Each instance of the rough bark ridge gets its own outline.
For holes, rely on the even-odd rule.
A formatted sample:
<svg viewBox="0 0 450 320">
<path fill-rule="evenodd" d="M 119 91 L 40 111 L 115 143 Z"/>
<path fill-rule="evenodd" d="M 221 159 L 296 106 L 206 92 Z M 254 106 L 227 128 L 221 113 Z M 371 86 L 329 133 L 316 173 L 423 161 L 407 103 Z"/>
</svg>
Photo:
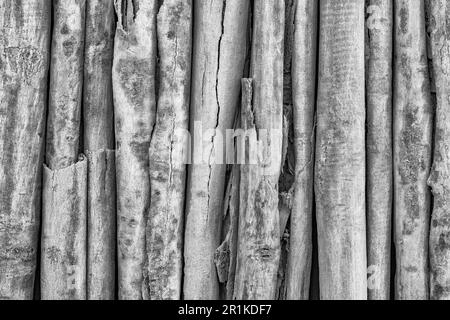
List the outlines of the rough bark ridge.
<svg viewBox="0 0 450 320">
<path fill-rule="evenodd" d="M 393 2 L 389 0 L 368 0 L 366 11 L 367 15 L 366 24 L 368 34 L 367 45 L 366 78 L 367 100 L 366 143 L 367 169 L 366 167 L 367 184 L 366 189 L 367 213 L 368 298 L 372 300 L 388 300 L 390 296 L 391 242 L 391 230 L 393 187 L 392 162 L 392 64 L 393 51 L 392 47 L 393 37 Z"/>
<path fill-rule="evenodd" d="M 150 147 L 150 163 L 151 205 L 148 226 L 147 240 L 149 284 L 149 298 L 156 300 L 167 299 L 177 300 L 181 298 L 183 250 L 184 203 L 185 195 L 186 160 L 189 150 L 188 137 L 191 57 L 192 31 L 192 11 L 191 0 L 163 0 L 157 18 L 157 28 L 159 64 L 159 84 L 156 122 Z"/>
<path fill-rule="evenodd" d="M 313 195 L 314 142 L 315 122 L 315 101 L 317 38 L 318 10 L 317 0 L 296 0 L 296 4 L 294 20 L 294 32 L 292 60 L 292 86 L 294 121 L 295 171 L 295 179 L 293 187 L 292 210 L 290 224 L 290 244 L 287 267 L 286 292 L 286 298 L 290 300 L 307 300 L 309 296 L 309 290 L 311 270 L 312 248 L 312 217 Z"/>
<path fill-rule="evenodd" d="M 189 167 L 186 206 L 186 216 L 184 258 L 184 299 L 217 299 L 219 295 L 219 285 L 214 260 L 214 254 L 220 243 L 226 168 L 224 150 L 225 131 L 232 128 L 236 110 L 239 103 L 240 81 L 243 75 L 247 48 L 247 27 L 249 7 L 249 0 L 213 0 L 209 2 L 194 1 L 194 30 L 190 124 L 190 130 L 193 135 L 193 164 Z"/>
<path fill-rule="evenodd" d="M 145 238 L 146 224 L 150 208 L 149 149 L 156 111 L 155 86 L 156 42 L 156 25 L 157 1 L 128 0 L 124 1 L 116 0 L 115 6 L 118 19 L 115 40 L 112 77 L 115 119 L 117 201 L 118 281 L 119 299 L 130 299 L 135 300 L 148 298 L 148 276 L 145 264 L 146 259 Z"/>
<path fill-rule="evenodd" d="M 114 3 L 110 0 L 87 0 L 84 70 L 83 104 L 84 148 L 88 161 L 88 211 L 87 216 L 88 222 L 87 273 L 87 298 L 91 300 L 106 299 L 115 299 L 115 231 L 116 227 L 115 206 L 115 181 L 114 152 L 108 149 L 114 149 L 114 130 L 112 92 L 112 75 L 113 45 L 115 25 Z"/>
<path fill-rule="evenodd" d="M 256 142 L 251 140 L 248 146 L 251 150 L 245 150 L 250 156 L 241 167 L 238 246 L 236 273 L 234 291 L 234 298 L 250 300 L 265 299 L 274 299 L 277 291 L 277 274 L 279 266 L 280 252 L 280 221 L 278 206 L 278 184 L 282 163 L 283 87 L 284 28 L 285 12 L 284 1 L 278 1 L 274 2 L 255 0 L 253 11 L 253 37 L 251 63 L 251 69 L 252 80 L 244 78 L 242 85 L 242 103 L 241 118 L 243 129 L 260 138 L 260 150 L 256 150 Z M 253 98 L 252 95 L 252 81 L 253 79 Z M 257 152 L 261 156 L 255 158 Z"/>
<path fill-rule="evenodd" d="M 429 249 L 430 261 L 430 299 L 450 299 L 450 192 L 450 158 L 448 152 L 450 145 L 450 102 L 448 98 L 450 94 L 450 22 L 448 18 L 450 11 L 450 2 L 441 0 L 430 0 L 431 15 L 430 20 L 431 42 L 434 76 L 437 94 L 437 104 L 435 126 L 435 138 L 434 161 L 430 177 L 428 182 L 432 189 L 434 197 L 434 203 L 430 229 Z"/>
<path fill-rule="evenodd" d="M 394 126 L 393 130 L 394 140 L 394 190 L 395 234 L 396 256 L 397 265 L 395 294 L 397 299 L 427 299 L 429 295 L 428 274 L 428 240 L 430 209 L 430 194 L 427 184 L 427 179 L 430 171 L 432 136 L 432 122 L 433 112 L 431 103 L 426 44 L 426 36 L 424 10 L 424 2 L 420 0 L 409 1 L 403 0 L 394 1 L 395 14 L 395 29 Z"/>
<path fill-rule="evenodd" d="M 318 230 L 320 285 L 320 299 L 367 299 L 366 254 L 365 187 L 365 114 L 364 80 L 364 2 L 359 0 L 345 0 L 341 1 L 325 0 L 320 2 L 319 80 L 317 108 L 317 133 L 315 179 L 316 207 Z"/>
<path fill-rule="evenodd" d="M 32 0 L 28 1 L 16 1 L 6 0 L 0 2 L 0 193 L 0 299 L 32 299 L 36 265 L 36 256 L 38 237 L 44 138 L 50 44 L 51 5 L 49 1 Z"/>
</svg>

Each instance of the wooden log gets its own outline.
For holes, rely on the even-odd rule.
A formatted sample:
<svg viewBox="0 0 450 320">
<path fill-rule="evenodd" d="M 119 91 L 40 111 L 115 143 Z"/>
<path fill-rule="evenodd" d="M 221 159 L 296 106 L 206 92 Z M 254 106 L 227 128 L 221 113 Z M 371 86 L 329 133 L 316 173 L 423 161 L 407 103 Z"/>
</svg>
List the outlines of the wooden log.
<svg viewBox="0 0 450 320">
<path fill-rule="evenodd" d="M 345 0 L 341 1 L 325 0 L 320 2 L 320 25 L 317 118 L 317 135 L 315 169 L 315 186 L 318 233 L 320 284 L 320 297 L 325 300 L 334 299 L 367 299 L 366 252 L 365 190 L 365 116 L 364 75 L 364 2 L 359 0 Z"/>
<path fill-rule="evenodd" d="M 226 168 L 223 145 L 226 129 L 231 129 L 239 101 L 240 81 L 243 75 L 245 59 L 247 54 L 247 26 L 249 11 L 249 1 L 235 0 L 214 0 L 209 3 L 202 1 L 194 1 L 194 39 L 193 46 L 190 126 L 193 137 L 193 163 L 188 169 L 188 181 L 186 199 L 186 216 L 184 258 L 184 285 L 183 294 L 185 299 L 217 299 L 219 295 L 219 286 L 214 259 L 214 254 L 220 243 Z"/>
<path fill-rule="evenodd" d="M 87 299 L 96 300 L 115 299 L 115 227 L 116 223 L 115 200 L 115 181 L 114 152 L 109 150 L 114 148 L 114 127 L 112 93 L 112 73 L 113 45 L 115 26 L 114 2 L 109 0 L 95 0 L 86 2 L 86 27 L 84 65 L 83 111 L 84 148 L 88 161 L 88 236 L 87 283 Z"/>
<path fill-rule="evenodd" d="M 71 165 L 77 161 L 79 153 L 81 110 L 83 79 L 83 67 L 85 24 L 85 1 L 73 0 L 65 1 L 53 0 L 53 25 L 50 74 L 49 105 L 47 120 L 46 155 L 46 163 L 51 170 L 61 169 Z"/>
<path fill-rule="evenodd" d="M 122 1 L 116 0 L 115 7 L 118 18 L 114 44 L 114 53 L 112 75 L 115 122 L 116 152 L 117 219 L 118 267 L 118 291 L 119 299 L 126 300 L 148 299 L 148 274 L 144 271 L 146 267 L 145 231 L 150 207 L 149 150 L 155 118 L 156 107 L 155 90 L 156 37 L 156 24 L 157 2 L 153 1 L 130 0 Z"/>
<path fill-rule="evenodd" d="M 389 0 L 370 0 L 367 4 L 367 10 L 368 17 L 366 21 L 368 32 L 367 42 L 368 50 L 366 79 L 367 97 L 367 119 L 366 146 L 367 166 L 366 170 L 367 182 L 367 229 L 368 299 L 373 300 L 390 300 L 391 240 L 392 200 L 393 196 L 392 157 L 392 102 L 393 12 L 393 2 Z"/>
<path fill-rule="evenodd" d="M 36 265 L 36 257 L 40 217 L 41 187 L 43 155 L 50 46 L 51 5 L 49 1 L 32 0 L 28 1 L 8 1 L 0 1 L 0 178 L 0 299 L 32 299 Z"/>
<path fill-rule="evenodd" d="M 292 57 L 292 86 L 294 121 L 295 177 L 293 188 L 292 208 L 290 224 L 290 244 L 287 267 L 286 290 L 286 299 L 293 300 L 307 300 L 309 296 L 309 288 L 311 271 L 312 251 L 312 225 L 313 189 L 314 147 L 316 67 L 318 14 L 318 6 L 316 1 L 304 0 L 297 0 L 295 5 L 293 50 Z"/>
<path fill-rule="evenodd" d="M 149 296 L 151 300 L 179 300 L 181 295 L 183 256 L 183 236 L 186 169 L 186 158 L 189 146 L 186 142 L 184 134 L 188 132 L 189 122 L 189 108 L 191 65 L 192 21 L 192 0 L 164 0 L 161 4 L 157 18 L 157 27 L 159 66 L 159 84 L 156 122 L 150 146 L 150 168 L 151 202 L 147 240 L 149 288 Z"/>
<path fill-rule="evenodd" d="M 432 22 L 429 27 L 431 34 L 431 46 L 433 66 L 437 98 L 437 104 L 435 124 L 434 162 L 428 182 L 431 187 L 434 196 L 430 230 L 429 248 L 430 270 L 430 299 L 437 300 L 450 300 L 450 208 L 448 202 L 450 195 L 450 156 L 448 152 L 450 145 L 450 101 L 448 101 L 450 84 L 450 44 L 449 37 L 450 37 L 448 16 L 450 12 L 450 5 L 447 1 L 439 0 L 430 0 L 430 17 Z"/>
<path fill-rule="evenodd" d="M 427 179 L 430 171 L 432 140 L 432 124 L 433 112 L 431 100 L 426 45 L 426 37 L 424 7 L 424 2 L 419 0 L 409 1 L 399 0 L 394 2 L 395 29 L 394 104 L 394 198 L 396 261 L 396 282 L 395 295 L 397 299 L 428 299 L 429 293 L 428 268 L 428 249 L 430 209 L 430 192 L 427 185 Z"/>
<path fill-rule="evenodd" d="M 87 159 L 81 155 L 78 163 L 62 169 L 52 170 L 44 165 L 43 184 L 42 236 L 41 247 L 41 299 L 46 300 L 86 300 L 86 242 L 87 166 Z"/>
</svg>

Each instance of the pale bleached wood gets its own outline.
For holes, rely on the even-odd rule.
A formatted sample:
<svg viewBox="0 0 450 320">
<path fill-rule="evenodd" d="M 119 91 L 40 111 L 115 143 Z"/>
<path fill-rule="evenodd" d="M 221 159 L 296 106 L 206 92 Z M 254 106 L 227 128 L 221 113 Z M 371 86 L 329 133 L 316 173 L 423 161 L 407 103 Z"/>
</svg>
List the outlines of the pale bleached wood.
<svg viewBox="0 0 450 320">
<path fill-rule="evenodd" d="M 295 177 L 294 181 L 290 230 L 290 243 L 287 267 L 286 288 L 286 299 L 293 300 L 307 300 L 309 296 L 309 288 L 311 272 L 312 248 L 312 223 L 314 147 L 315 113 L 315 100 L 318 12 L 318 3 L 314 0 L 296 0 L 295 7 L 293 48 L 292 59 L 292 86 L 294 121 Z"/>
<path fill-rule="evenodd" d="M 84 61 L 83 114 L 84 148 L 88 161 L 88 223 L 87 298 L 91 300 L 115 299 L 115 226 L 116 222 L 115 201 L 115 181 L 114 152 L 109 150 L 114 148 L 114 127 L 112 93 L 112 66 L 115 23 L 114 3 L 110 0 L 92 0 L 86 2 L 86 21 Z"/>
<path fill-rule="evenodd" d="M 392 46 L 393 40 L 393 2 L 389 0 L 368 0 L 367 5 L 367 17 L 366 24 L 368 31 L 367 46 L 367 68 L 366 72 L 367 104 L 366 148 L 367 162 L 366 174 L 367 178 L 367 218 L 368 296 L 369 300 L 390 300 L 391 238 L 392 202 L 393 194 L 392 155 L 392 66 L 393 50 Z"/>
<path fill-rule="evenodd" d="M 430 299 L 439 300 L 450 300 L 450 207 L 448 203 L 450 196 L 450 156 L 448 152 L 450 145 L 450 102 L 448 98 L 450 94 L 450 23 L 448 19 L 450 12 L 450 2 L 442 0 L 430 0 L 430 17 L 432 22 L 429 27 L 431 34 L 431 49 L 437 98 L 437 104 L 435 124 L 434 162 L 428 183 L 432 188 L 434 199 L 433 211 L 431 220 L 429 246 L 430 272 Z"/>
<path fill-rule="evenodd" d="M 72 165 L 77 161 L 79 148 L 83 75 L 85 20 L 85 0 L 73 0 L 63 1 L 53 0 L 53 25 L 50 74 L 49 101 L 46 137 L 46 163 L 50 169 L 54 170 L 63 168 Z"/>
<path fill-rule="evenodd" d="M 184 202 L 185 198 L 186 161 L 189 145 L 184 134 L 188 132 L 189 122 L 189 108 L 191 65 L 192 23 L 192 0 L 164 0 L 161 4 L 157 18 L 158 53 L 159 59 L 159 85 L 156 122 L 150 146 L 150 168 L 151 200 L 150 214 L 148 222 L 148 233 L 146 234 L 149 284 L 149 297 L 153 300 L 177 300 L 181 298 L 183 255 Z"/>
<path fill-rule="evenodd" d="M 115 178 L 115 152 L 111 150 L 101 150 L 96 152 L 87 151 L 86 155 L 88 160 L 88 167 L 87 224 L 87 299 L 92 300 L 112 300 L 115 298 L 116 258 L 116 202 L 115 193 L 116 189 Z"/>
<path fill-rule="evenodd" d="M 240 80 L 243 76 L 245 59 L 247 54 L 247 28 L 250 2 L 246 0 L 212 0 L 213 1 L 194 1 L 194 40 L 193 44 L 190 130 L 193 137 L 193 164 L 189 167 L 186 200 L 186 213 L 184 260 L 184 285 L 183 294 L 185 299 L 217 299 L 219 295 L 219 286 L 214 259 L 214 254 L 220 243 L 226 168 L 225 163 L 225 154 L 220 154 L 220 150 L 225 150 L 225 129 L 232 129 L 235 113 L 239 104 Z M 195 129 L 197 125 L 203 133 L 203 138 Z"/>
<path fill-rule="evenodd" d="M 430 207 L 430 192 L 426 182 L 430 171 L 432 140 L 432 124 L 433 112 L 431 100 L 426 45 L 426 37 L 424 7 L 424 2 L 420 0 L 409 1 L 403 0 L 394 1 L 395 31 L 394 92 L 394 201 L 396 260 L 396 282 L 395 293 L 396 299 L 428 299 L 429 295 L 428 266 L 428 250 Z"/>
<path fill-rule="evenodd" d="M 51 2 L 38 0 L 20 1 L 0 1 L 0 178 L 0 299 L 32 299 L 35 277 L 41 196 L 41 185 L 48 76 L 50 48 Z"/>
<path fill-rule="evenodd" d="M 86 300 L 86 225 L 87 219 L 86 215 L 87 195 L 87 169 L 88 163 L 86 157 L 80 156 L 79 162 L 63 169 L 52 170 L 44 165 L 43 182 L 44 187 L 43 193 L 41 252 L 41 300 Z"/>
<path fill-rule="evenodd" d="M 127 300 L 148 299 L 148 273 L 144 272 L 146 268 L 145 232 L 150 205 L 149 152 L 151 137 L 155 120 L 156 105 L 155 90 L 156 38 L 156 23 L 157 1 L 128 0 L 124 1 L 116 0 L 115 6 L 118 19 L 115 37 L 112 75 L 115 124 L 116 152 L 117 219 L 118 269 L 118 299 Z"/>
<path fill-rule="evenodd" d="M 364 0 L 345 0 L 341 1 L 323 0 L 320 4 L 320 26 L 317 116 L 317 134 L 315 168 L 315 187 L 319 253 L 320 291 L 320 299 L 367 299 L 365 189 L 365 108 L 364 85 Z"/>
</svg>

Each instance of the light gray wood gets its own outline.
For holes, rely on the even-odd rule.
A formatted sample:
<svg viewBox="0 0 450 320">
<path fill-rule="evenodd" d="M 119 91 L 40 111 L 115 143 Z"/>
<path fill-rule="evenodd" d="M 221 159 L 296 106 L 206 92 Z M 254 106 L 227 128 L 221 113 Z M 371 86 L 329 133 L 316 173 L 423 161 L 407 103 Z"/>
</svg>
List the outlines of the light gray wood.
<svg viewBox="0 0 450 320">
<path fill-rule="evenodd" d="M 40 214 L 42 171 L 49 61 L 50 53 L 50 38 L 51 10 L 50 1 L 33 0 L 25 1 L 0 1 L 0 178 L 0 299 L 32 299 L 35 278 L 36 260 Z"/>
</svg>

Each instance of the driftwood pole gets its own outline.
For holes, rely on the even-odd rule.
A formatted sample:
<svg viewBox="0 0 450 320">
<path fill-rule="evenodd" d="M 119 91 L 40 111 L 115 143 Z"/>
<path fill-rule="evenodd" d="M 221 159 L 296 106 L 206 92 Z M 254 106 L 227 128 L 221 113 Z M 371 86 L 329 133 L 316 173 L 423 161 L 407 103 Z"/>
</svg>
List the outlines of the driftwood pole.
<svg viewBox="0 0 450 320">
<path fill-rule="evenodd" d="M 236 110 L 239 104 L 240 80 L 243 76 L 245 59 L 247 54 L 247 26 L 250 1 L 234 0 L 214 0 L 210 2 L 202 1 L 194 1 L 194 33 L 192 67 L 191 109 L 190 114 L 190 130 L 193 135 L 193 164 L 189 167 L 186 200 L 186 213 L 184 259 L 184 288 L 183 293 L 185 299 L 217 299 L 219 295 L 219 284 L 214 259 L 215 250 L 220 246 L 221 225 L 225 187 L 225 174 L 226 170 L 224 148 L 226 129 L 232 129 Z"/>
<path fill-rule="evenodd" d="M 433 112 L 431 102 L 426 45 L 426 37 L 424 7 L 424 2 L 420 0 L 409 1 L 398 0 L 394 2 L 395 27 L 394 106 L 394 196 L 396 263 L 396 283 L 395 294 L 397 299 L 427 299 L 429 295 L 428 266 L 428 239 L 430 211 L 430 194 L 427 184 L 427 180 L 430 170 L 432 139 L 432 122 Z"/>
<path fill-rule="evenodd" d="M 392 101 L 393 13 L 393 2 L 389 0 L 371 0 L 367 2 L 367 18 L 366 23 L 368 35 L 367 40 L 367 62 L 366 67 L 367 108 L 366 145 L 367 165 L 366 171 L 367 181 L 367 232 L 368 298 L 372 300 L 390 300 L 391 238 L 391 230 L 393 187 L 392 162 Z"/>
<path fill-rule="evenodd" d="M 28 1 L 0 1 L 0 182 L 0 299 L 32 299 L 36 265 L 36 256 L 38 237 L 41 195 L 41 179 L 43 155 L 50 43 L 51 6 L 49 1 L 32 0 Z"/>
<path fill-rule="evenodd" d="M 118 19 L 114 45 L 114 53 L 112 77 L 115 119 L 116 154 L 117 214 L 118 272 L 118 289 L 119 299 L 128 300 L 148 299 L 148 272 L 146 272 L 146 257 L 145 239 L 147 220 L 149 214 L 150 206 L 149 151 L 151 137 L 155 120 L 156 106 L 155 87 L 156 41 L 156 23 L 157 1 L 128 0 L 124 1 L 116 0 L 115 6 Z"/>
<path fill-rule="evenodd" d="M 434 203 L 430 229 L 429 249 L 430 261 L 430 299 L 443 300 L 450 300 L 450 208 L 448 202 L 450 198 L 450 157 L 448 153 L 450 146 L 450 102 L 448 98 L 450 94 L 450 23 L 448 19 L 450 8 L 447 1 L 439 0 L 431 0 L 430 3 L 432 24 L 430 26 L 433 67 L 435 79 L 437 99 L 437 104 L 435 124 L 435 136 L 434 161 L 430 177 L 428 182 L 432 189 L 434 197 Z"/>
<path fill-rule="evenodd" d="M 345 0 L 341 1 L 323 0 L 320 4 L 320 29 L 317 116 L 317 130 L 315 180 L 316 208 L 318 230 L 320 285 L 320 299 L 367 299 L 366 254 L 365 180 L 365 118 L 364 75 L 364 1 L 356 0 Z"/>
<path fill-rule="evenodd" d="M 150 147 L 150 165 L 151 205 L 148 223 L 147 244 L 150 299 L 155 300 L 177 300 L 181 298 L 183 251 L 184 205 L 185 195 L 186 161 L 189 145 L 185 135 L 189 126 L 189 110 L 192 32 L 192 0 L 164 0 L 161 4 L 157 18 L 157 27 L 159 66 L 159 84 L 156 122 Z"/>
<path fill-rule="evenodd" d="M 41 270 L 41 299 L 86 299 L 86 240 L 87 162 L 84 156 L 79 157 L 81 106 L 83 79 L 83 58 L 85 27 L 85 1 L 71 0 L 69 1 L 53 1 L 54 18 L 51 53 L 49 104 L 47 123 L 46 152 L 46 164 L 44 168 L 43 191 Z"/>
<path fill-rule="evenodd" d="M 113 0 L 92 0 L 86 2 L 86 26 L 84 68 L 83 110 L 84 138 L 84 148 L 88 161 L 88 177 L 87 232 L 87 298 L 91 300 L 115 299 L 115 253 L 116 233 L 115 188 L 114 143 L 114 131 L 112 89 L 112 73 L 113 45 L 115 26 L 115 17 Z"/>
<path fill-rule="evenodd" d="M 252 131 L 261 138 L 260 157 L 254 165 L 251 156 L 241 167 L 238 247 L 236 273 L 234 291 L 234 298 L 250 300 L 261 299 L 274 299 L 277 291 L 277 272 L 279 267 L 280 251 L 280 234 L 278 200 L 278 181 L 280 174 L 282 158 L 283 94 L 283 75 L 284 31 L 285 9 L 283 1 L 273 1 L 255 0 L 253 11 L 253 37 L 251 63 L 251 72 L 252 80 L 246 78 L 242 82 L 242 105 L 241 118 L 243 129 Z M 251 139 L 248 146 L 252 151 L 246 150 L 252 154 L 255 150 L 255 142 Z"/>
<path fill-rule="evenodd" d="M 314 0 L 296 0 L 294 22 L 294 31 L 292 61 L 292 87 L 294 122 L 295 169 L 294 194 L 293 194 L 290 230 L 290 244 L 287 267 L 286 292 L 286 300 L 307 300 L 309 296 L 309 290 L 311 270 L 312 250 L 312 222 L 314 150 L 315 112 L 315 102 L 317 39 L 318 15 L 318 3 Z"/>
</svg>

